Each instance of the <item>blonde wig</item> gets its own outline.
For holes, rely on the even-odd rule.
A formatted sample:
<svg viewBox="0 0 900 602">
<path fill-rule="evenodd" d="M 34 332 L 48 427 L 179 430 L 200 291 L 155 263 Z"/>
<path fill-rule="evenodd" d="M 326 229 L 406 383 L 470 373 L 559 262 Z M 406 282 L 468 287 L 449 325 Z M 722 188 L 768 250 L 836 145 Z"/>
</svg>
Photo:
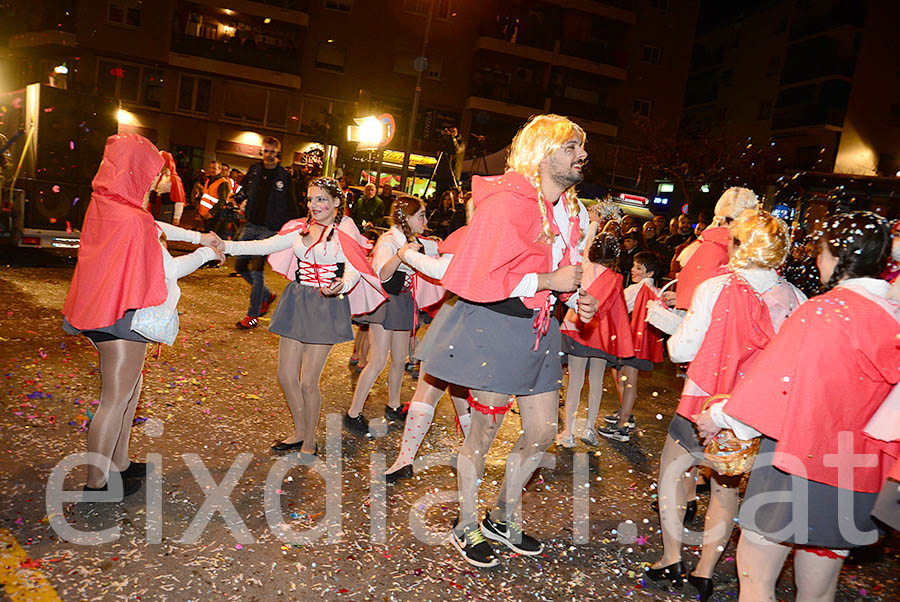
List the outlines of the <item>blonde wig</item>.
<svg viewBox="0 0 900 602">
<path fill-rule="evenodd" d="M 577 133 L 581 136 L 583 146 L 586 140 L 585 132 L 582 128 L 567 118 L 552 114 L 534 116 L 521 128 L 512 141 L 507 162 L 507 171 L 514 171 L 525 177 L 537 190 L 539 208 L 542 218 L 542 233 L 540 240 L 549 244 L 554 238 L 550 226 L 546 207 L 541 189 L 540 172 L 540 164 L 543 159 L 558 150 Z M 579 206 L 574 187 L 570 187 L 564 193 L 569 215 L 579 215 Z"/>
<path fill-rule="evenodd" d="M 752 190 L 741 187 L 731 187 L 726 190 L 717 201 L 714 211 L 714 219 L 711 226 L 720 226 L 725 224 L 730 220 L 736 219 L 746 210 L 756 209 L 758 205 L 758 197 Z"/>
<path fill-rule="evenodd" d="M 769 269 L 779 268 L 785 260 L 790 250 L 790 239 L 788 227 L 783 221 L 767 212 L 753 209 L 743 211 L 731 225 L 730 229 L 734 251 L 729 263 L 731 268 L 750 268 L 755 267 Z"/>
</svg>

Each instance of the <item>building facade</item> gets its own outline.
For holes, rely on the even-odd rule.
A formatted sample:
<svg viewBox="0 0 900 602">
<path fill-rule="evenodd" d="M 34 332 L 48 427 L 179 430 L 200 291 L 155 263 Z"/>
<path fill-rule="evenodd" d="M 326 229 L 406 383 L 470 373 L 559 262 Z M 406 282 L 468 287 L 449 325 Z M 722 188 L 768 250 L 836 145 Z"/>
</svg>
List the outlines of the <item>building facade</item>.
<svg viewBox="0 0 900 602">
<path fill-rule="evenodd" d="M 119 130 L 139 132 L 175 154 L 182 166 L 198 168 L 213 158 L 244 169 L 257 158 L 262 136 L 273 135 L 283 141 L 283 163 L 291 164 L 314 143 L 340 143 L 353 117 L 391 113 L 398 127 L 385 158 L 385 172 L 399 174 L 397 151 L 405 150 L 418 67 L 424 69 L 412 145 L 415 153 L 434 156 L 440 151 L 440 131 L 456 124 L 469 142 L 470 155 L 500 152 L 529 116 L 548 111 L 569 115 L 587 130 L 592 160 L 589 177 L 602 185 L 641 186 L 639 169 L 619 157 L 640 143 L 641 123 L 653 118 L 674 134 L 679 122 L 699 0 L 488 0 L 484 2 L 433 0 L 181 0 L 14 0 L 12 18 L 3 33 L 7 66 L 0 88 L 11 90 L 36 81 L 120 100 Z M 428 30 L 427 63 L 418 60 Z"/>
</svg>

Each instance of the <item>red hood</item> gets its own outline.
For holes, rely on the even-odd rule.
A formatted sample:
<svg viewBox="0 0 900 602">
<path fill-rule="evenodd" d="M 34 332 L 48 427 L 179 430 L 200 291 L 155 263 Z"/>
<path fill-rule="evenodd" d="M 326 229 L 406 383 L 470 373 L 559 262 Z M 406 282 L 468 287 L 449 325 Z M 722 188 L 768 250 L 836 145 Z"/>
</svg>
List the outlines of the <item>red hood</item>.
<svg viewBox="0 0 900 602">
<path fill-rule="evenodd" d="M 167 296 L 159 236 L 153 217 L 141 207 L 144 195 L 148 191 L 164 162 L 157 149 L 149 140 L 134 134 L 112 136 L 107 140 L 103 160 L 93 181 L 93 193 L 85 216 L 76 268 L 63 310 L 70 323 L 80 330 L 87 330 L 109 326 L 122 317 L 127 310 L 163 304 Z"/>
<path fill-rule="evenodd" d="M 183 184 L 180 177 L 177 172 L 177 167 L 173 157 L 168 151 L 160 151 L 160 154 L 164 160 L 165 164 L 169 171 L 171 184 L 170 198 L 172 202 L 179 202 L 184 203 L 186 199 Z"/>
</svg>

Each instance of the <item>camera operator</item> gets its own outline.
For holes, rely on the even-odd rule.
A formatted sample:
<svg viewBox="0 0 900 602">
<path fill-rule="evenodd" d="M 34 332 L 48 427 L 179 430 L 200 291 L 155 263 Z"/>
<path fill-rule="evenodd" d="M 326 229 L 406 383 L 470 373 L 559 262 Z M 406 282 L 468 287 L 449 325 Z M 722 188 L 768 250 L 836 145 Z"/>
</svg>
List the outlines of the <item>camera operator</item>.
<svg viewBox="0 0 900 602">
<path fill-rule="evenodd" d="M 450 126 L 440 132 L 443 157 L 435 168 L 436 199 L 441 199 L 444 192 L 459 186 L 459 182 L 462 172 L 466 146 L 456 126 Z"/>
</svg>

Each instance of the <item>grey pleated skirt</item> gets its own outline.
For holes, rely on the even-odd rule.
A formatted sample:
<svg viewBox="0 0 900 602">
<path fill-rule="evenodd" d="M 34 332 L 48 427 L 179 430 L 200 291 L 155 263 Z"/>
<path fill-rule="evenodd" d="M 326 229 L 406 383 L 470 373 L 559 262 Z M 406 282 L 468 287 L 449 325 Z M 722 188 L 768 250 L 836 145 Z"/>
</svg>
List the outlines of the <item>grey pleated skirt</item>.
<svg viewBox="0 0 900 602">
<path fill-rule="evenodd" d="M 653 367 L 653 363 L 648 360 L 634 357 L 624 358 L 619 358 L 600 349 L 587 346 L 580 343 L 564 333 L 561 336 L 561 348 L 564 353 L 578 357 L 589 358 L 598 358 L 606 360 L 610 368 L 619 369 L 625 366 L 629 366 L 642 371 L 652 371 Z"/>
<path fill-rule="evenodd" d="M 479 305 L 460 300 L 453 306 L 444 306 L 428 329 L 416 355 L 422 359 L 424 372 L 447 382 L 474 389 L 512 395 L 531 395 L 559 390 L 562 383 L 559 324 L 555 318 L 551 318 L 548 332 L 540 338 L 538 350 L 534 350 L 536 334 L 532 326 L 534 318 L 509 316 Z"/>
<path fill-rule="evenodd" d="M 331 345 L 352 340 L 354 336 L 351 324 L 349 299 L 344 295 L 332 297 L 322 295 L 317 287 L 303 285 L 292 281 L 284 290 L 272 316 L 269 331 L 275 334 L 309 344 L 326 344 Z"/>
<path fill-rule="evenodd" d="M 388 300 L 380 305 L 376 310 L 367 314 L 355 316 L 356 322 L 366 324 L 380 324 L 385 330 L 400 331 L 412 331 L 415 308 L 412 295 L 409 291 L 396 295 L 388 294 Z"/>
<path fill-rule="evenodd" d="M 870 545 L 883 533 L 870 516 L 878 494 L 850 491 L 791 475 L 761 460 L 764 454 L 775 452 L 776 442 L 770 438 L 762 437 L 759 454 L 750 475 L 739 516 L 741 528 L 750 530 L 779 543 L 804 545 L 834 549 L 845 549 Z M 755 508 L 756 504 L 748 503 L 757 495 L 766 496 L 761 499 L 771 499 L 776 494 L 786 497 L 791 501 L 774 501 Z M 840 514 L 839 496 L 846 496 L 844 504 L 852 499 L 852 511 Z M 852 541 L 845 538 L 852 530 L 869 534 L 864 539 Z M 807 490 L 805 502 L 797 493 Z M 792 526 L 792 521 L 803 522 L 805 513 L 806 523 Z M 840 524 L 845 524 L 845 533 L 841 533 Z"/>
<path fill-rule="evenodd" d="M 81 330 L 75 327 L 64 317 L 63 324 L 63 329 L 66 333 L 74 335 L 83 334 L 94 341 L 96 339 L 89 333 L 98 333 L 102 336 L 98 340 L 109 340 L 110 337 L 138 342 L 149 343 L 153 342 L 130 329 L 132 321 L 136 310 L 132 309 L 126 311 L 122 318 L 118 320 L 110 326 L 85 330 Z"/>
<path fill-rule="evenodd" d="M 698 433 L 694 425 L 691 421 L 676 413 L 670 423 L 668 430 L 668 434 L 681 446 L 690 453 L 694 454 L 695 458 L 702 459 L 705 447 L 699 438 Z"/>
<path fill-rule="evenodd" d="M 878 495 L 875 506 L 872 513 L 873 516 L 896 530 L 900 530 L 900 482 L 889 478 L 886 481 L 881 491 Z"/>
</svg>

